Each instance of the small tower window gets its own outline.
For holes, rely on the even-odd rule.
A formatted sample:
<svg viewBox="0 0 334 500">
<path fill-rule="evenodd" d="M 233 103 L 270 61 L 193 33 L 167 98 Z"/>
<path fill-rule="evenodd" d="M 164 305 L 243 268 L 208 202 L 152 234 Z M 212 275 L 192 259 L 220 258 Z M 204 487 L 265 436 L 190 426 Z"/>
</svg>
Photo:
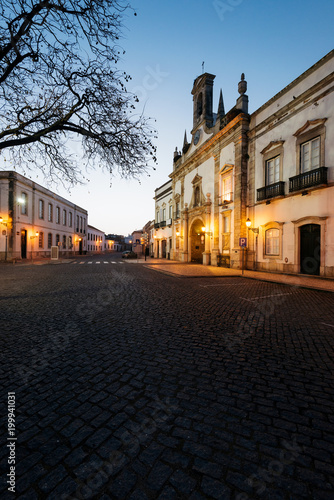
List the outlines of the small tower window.
<svg viewBox="0 0 334 500">
<path fill-rule="evenodd" d="M 203 99 L 202 92 L 198 95 L 197 102 L 197 118 L 198 118 L 202 115 L 203 111 Z"/>
</svg>

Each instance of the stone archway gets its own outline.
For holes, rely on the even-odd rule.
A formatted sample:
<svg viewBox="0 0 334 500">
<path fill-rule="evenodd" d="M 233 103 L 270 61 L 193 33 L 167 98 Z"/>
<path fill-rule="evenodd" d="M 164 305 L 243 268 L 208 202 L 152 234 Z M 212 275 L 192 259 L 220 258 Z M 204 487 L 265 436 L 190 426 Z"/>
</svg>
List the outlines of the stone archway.
<svg viewBox="0 0 334 500">
<path fill-rule="evenodd" d="M 203 221 L 197 217 L 192 223 L 189 232 L 189 242 L 190 258 L 190 262 L 203 263 L 203 254 L 205 251 L 205 233 L 202 229 L 204 225 Z"/>
</svg>

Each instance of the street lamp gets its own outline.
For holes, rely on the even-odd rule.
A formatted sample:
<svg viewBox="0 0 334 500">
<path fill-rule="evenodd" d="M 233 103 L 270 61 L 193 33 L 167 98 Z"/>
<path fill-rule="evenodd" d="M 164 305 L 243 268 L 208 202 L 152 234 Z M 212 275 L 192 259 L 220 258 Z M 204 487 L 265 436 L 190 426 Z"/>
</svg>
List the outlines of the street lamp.
<svg viewBox="0 0 334 500">
<path fill-rule="evenodd" d="M 252 223 L 250 219 L 248 218 L 247 217 L 246 224 L 247 228 L 253 231 L 254 233 L 259 234 L 259 228 L 251 227 L 250 227 Z"/>
</svg>

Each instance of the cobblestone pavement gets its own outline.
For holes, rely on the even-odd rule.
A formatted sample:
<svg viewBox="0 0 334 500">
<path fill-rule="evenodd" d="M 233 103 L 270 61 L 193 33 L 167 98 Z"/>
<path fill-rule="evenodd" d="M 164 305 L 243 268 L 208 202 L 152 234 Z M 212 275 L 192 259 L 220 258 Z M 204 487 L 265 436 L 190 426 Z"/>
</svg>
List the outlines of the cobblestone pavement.
<svg viewBox="0 0 334 500">
<path fill-rule="evenodd" d="M 332 293 L 236 277 L 197 278 L 169 276 L 140 265 L 104 265 L 3 266 L 1 270 L 0 307 L 1 398 L 2 434 L 0 453 L 1 468 L 0 498 L 72 500 L 76 499 L 192 499 L 334 499 L 334 387 L 334 297 Z M 7 439 L 7 392 L 15 392 L 16 441 Z M 8 491 L 9 458 L 15 456 L 15 494 Z"/>
</svg>

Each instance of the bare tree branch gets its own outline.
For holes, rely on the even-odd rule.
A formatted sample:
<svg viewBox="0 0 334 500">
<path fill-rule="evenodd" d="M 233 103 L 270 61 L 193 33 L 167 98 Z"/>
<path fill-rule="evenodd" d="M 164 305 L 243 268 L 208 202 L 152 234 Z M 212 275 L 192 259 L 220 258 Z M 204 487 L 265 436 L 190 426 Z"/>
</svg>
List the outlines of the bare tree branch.
<svg viewBox="0 0 334 500">
<path fill-rule="evenodd" d="M 139 100 L 125 89 L 131 77 L 117 68 L 121 51 L 118 42 L 122 35 L 122 14 L 131 7 L 121 0 L 42 0 L 35 3 L 31 0 L 2 0 L 0 9 L 0 154 L 8 156 L 15 163 L 27 168 L 32 164 L 39 166 L 50 176 L 62 177 L 73 182 L 78 180 L 79 164 L 97 165 L 111 172 L 117 170 L 121 176 L 137 176 L 155 163 L 154 131 L 149 122 L 142 114 L 135 115 L 135 106 Z M 76 160 L 70 153 L 69 143 L 81 138 L 83 157 Z"/>
</svg>

